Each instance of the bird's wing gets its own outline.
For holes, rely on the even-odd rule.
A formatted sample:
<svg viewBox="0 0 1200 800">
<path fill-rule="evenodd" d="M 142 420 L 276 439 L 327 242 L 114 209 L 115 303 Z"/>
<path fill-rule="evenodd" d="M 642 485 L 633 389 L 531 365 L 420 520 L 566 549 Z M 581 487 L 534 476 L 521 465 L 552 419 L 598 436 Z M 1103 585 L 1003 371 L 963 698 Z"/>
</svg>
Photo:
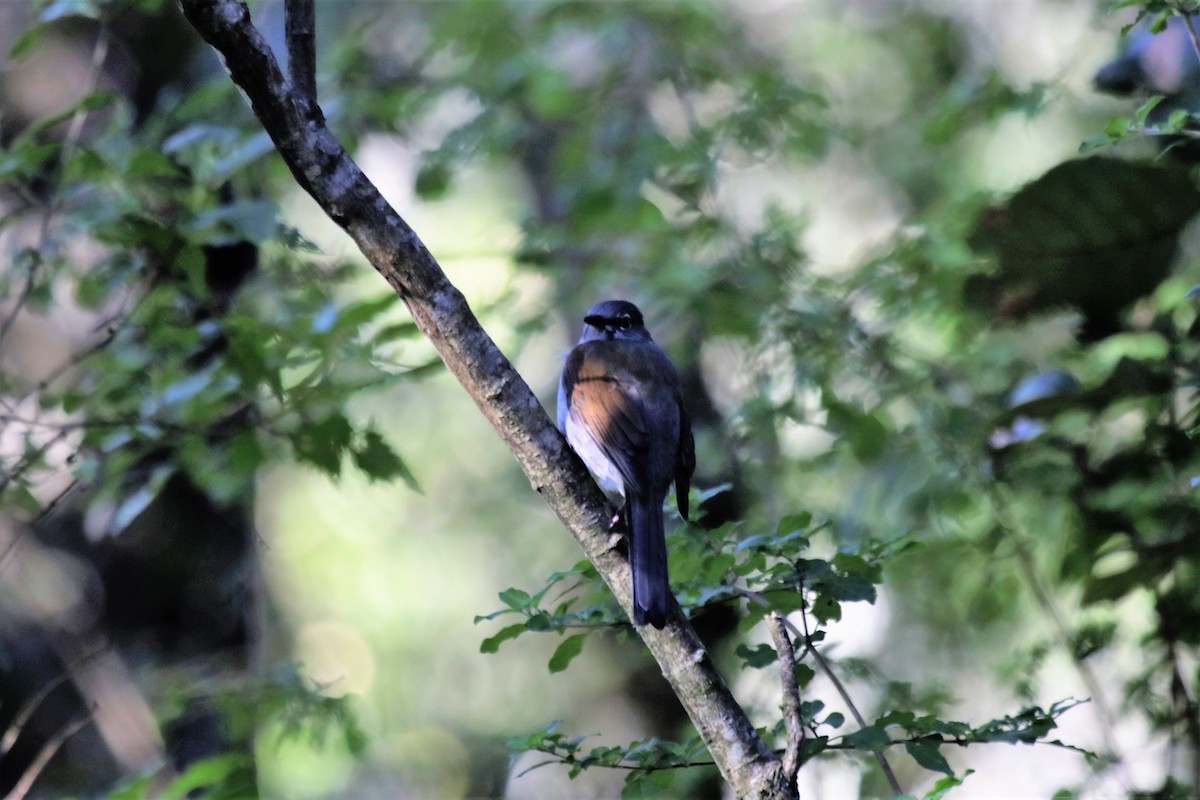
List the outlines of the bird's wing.
<svg viewBox="0 0 1200 800">
<path fill-rule="evenodd" d="M 575 348 L 568 358 L 562 381 L 562 393 L 569 398 L 568 413 L 571 421 L 579 425 L 596 444 L 603 455 L 621 475 L 627 491 L 645 495 L 650 489 L 646 473 L 646 455 L 650 442 L 650 433 L 642 400 L 635 384 L 619 382 L 613 374 L 618 371 L 612 361 L 617 352 L 613 348 L 592 346 L 586 343 Z M 594 472 L 603 472 L 596 465 L 588 464 Z"/>
</svg>

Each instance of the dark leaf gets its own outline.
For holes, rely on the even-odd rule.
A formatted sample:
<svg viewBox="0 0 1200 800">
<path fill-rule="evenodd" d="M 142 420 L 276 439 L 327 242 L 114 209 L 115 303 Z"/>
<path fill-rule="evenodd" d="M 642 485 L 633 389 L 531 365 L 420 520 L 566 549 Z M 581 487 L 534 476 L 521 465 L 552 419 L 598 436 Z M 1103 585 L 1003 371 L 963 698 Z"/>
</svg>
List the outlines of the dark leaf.
<svg viewBox="0 0 1200 800">
<path fill-rule="evenodd" d="M 947 775 L 953 775 L 953 771 L 944 757 L 939 750 L 939 742 L 932 740 L 924 740 L 916 742 L 911 741 L 905 743 L 906 751 L 923 767 L 929 770 L 943 773 Z"/>
<path fill-rule="evenodd" d="M 343 454 L 350 446 L 353 434 L 352 425 L 341 413 L 334 413 L 319 422 L 304 425 L 292 433 L 289 437 L 298 460 L 312 464 L 333 477 L 340 475 Z"/>
<path fill-rule="evenodd" d="M 577 634 L 566 639 L 557 647 L 549 662 L 549 672 L 556 673 L 566 670 L 572 660 L 580 654 L 588 634 Z"/>
<path fill-rule="evenodd" d="M 842 742 L 856 749 L 871 751 L 877 751 L 882 750 L 890 744 L 890 738 L 884 730 L 876 726 L 868 726 L 842 737 Z"/>
<path fill-rule="evenodd" d="M 480 653 L 496 653 L 503 642 L 513 639 L 525 632 L 527 629 L 526 623 L 518 623 L 502 629 L 497 633 L 492 636 L 485 639 L 481 642 L 480 649 Z"/>
<path fill-rule="evenodd" d="M 528 608 L 532 601 L 532 597 L 526 592 L 522 590 L 514 588 L 509 588 L 499 593 L 499 598 L 503 603 L 511 608 L 518 610 L 523 610 Z"/>
<path fill-rule="evenodd" d="M 362 444 L 352 450 L 352 457 L 357 467 L 372 480 L 390 481 L 396 478 L 402 479 L 411 489 L 420 493 L 421 489 L 414 476 L 404 462 L 378 432 L 369 429 L 364 435 Z"/>
<path fill-rule="evenodd" d="M 752 648 L 744 644 L 739 644 L 734 653 L 745 662 L 746 666 L 760 669 L 774 663 L 778 657 L 777 653 L 769 644 L 760 644 Z"/>
</svg>

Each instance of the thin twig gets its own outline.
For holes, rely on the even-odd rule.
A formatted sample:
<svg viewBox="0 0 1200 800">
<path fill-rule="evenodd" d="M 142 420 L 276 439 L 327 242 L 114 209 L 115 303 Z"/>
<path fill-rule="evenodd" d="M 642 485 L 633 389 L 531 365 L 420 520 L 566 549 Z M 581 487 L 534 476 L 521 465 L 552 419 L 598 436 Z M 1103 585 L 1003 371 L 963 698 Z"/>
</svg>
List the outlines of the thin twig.
<svg viewBox="0 0 1200 800">
<path fill-rule="evenodd" d="M 59 430 L 53 437 L 37 448 L 26 453 L 13 469 L 0 480 L 0 495 L 4 492 L 12 481 L 20 477 L 53 446 L 66 437 L 68 430 Z"/>
<path fill-rule="evenodd" d="M 811 652 L 820 669 L 833 684 L 844 702 L 851 712 L 860 728 L 866 727 L 867 723 L 850 699 L 848 692 L 813 642 L 808 628 L 807 614 L 801 610 L 801 619 L 804 625 L 804 636 L 807 652 Z M 882 749 L 872 751 L 891 789 L 896 796 L 904 793 Z"/>
<path fill-rule="evenodd" d="M 1192 797 L 1200 797 L 1200 710 L 1188 687 L 1188 683 L 1183 674 L 1175 645 L 1172 641 L 1168 646 L 1168 658 L 1171 668 L 1171 692 L 1177 706 L 1176 713 L 1182 717 L 1190 746 L 1189 758 L 1191 762 Z"/>
<path fill-rule="evenodd" d="M 794 634 L 805 642 L 805 652 L 812 654 L 820 670 L 830 681 L 860 728 L 867 727 L 867 723 L 853 702 L 847 690 L 815 645 L 808 630 L 807 617 L 802 611 L 801 618 L 805 629 L 800 629 L 784 616 L 783 621 Z M 904 793 L 882 750 L 873 750 L 872 752 L 894 794 L 899 795 Z M 750 590 L 738 588 L 737 592 L 747 599 L 763 607 L 770 608 L 770 603 L 761 595 Z"/>
<path fill-rule="evenodd" d="M 74 720 L 62 729 L 45 743 L 34 760 L 21 776 L 11 791 L 5 796 L 4 800 L 22 800 L 28 793 L 39 776 L 64 743 L 72 736 L 92 721 L 93 708 L 86 714 Z"/>
<path fill-rule="evenodd" d="M 13 534 L 7 543 L 7 547 L 0 554 L 0 575 L 6 569 L 9 563 L 16 555 L 24 529 L 22 528 Z"/>
<path fill-rule="evenodd" d="M 10 311 L 0 324 L 0 351 L 21 311 L 35 288 L 40 256 L 46 249 L 51 221 L 59 205 L 60 191 L 56 190 L 43 211 L 39 226 L 38 241 L 35 251 L 39 257 L 31 262 L 22 289 Z M 89 113 L 88 109 L 80 107 L 73 115 L 59 153 L 57 174 L 61 178 L 82 134 L 84 124 Z M 95 91 L 107 55 L 109 44 L 109 33 L 106 25 L 101 25 L 93 50 L 91 68 L 83 94 L 85 98 Z"/>
<path fill-rule="evenodd" d="M 1006 493 L 1001 492 L 995 484 L 989 484 L 985 490 L 994 511 L 997 529 L 1004 534 L 1012 546 L 1021 572 L 1036 602 L 1046 616 L 1060 640 L 1091 697 L 1092 704 L 1095 709 L 1099 732 L 1109 753 L 1121 761 L 1115 734 L 1114 715 L 1108 705 L 1102 683 L 1086 660 L 1078 655 L 1070 644 L 1072 635 L 1057 604 L 1043 583 L 1035 558 L 1023 534 L 1012 519 L 1012 514 Z"/>
<path fill-rule="evenodd" d="M 290 82 L 294 90 L 315 104 L 317 100 L 315 42 L 314 0 L 285 0 L 285 34 L 288 57 L 288 69 Z"/>
<path fill-rule="evenodd" d="M 77 478 L 71 480 L 69 484 L 48 502 L 37 514 L 33 519 L 30 524 L 35 526 L 54 512 L 63 499 L 73 492 L 81 488 L 81 481 Z M 4 558 L 0 556 L 0 571 L 2 571 Z"/>
<path fill-rule="evenodd" d="M 782 763 L 785 776 L 790 786 L 796 786 L 798 773 L 801 765 L 800 757 L 804 734 L 801 713 L 801 702 L 795 666 L 795 653 L 784 623 L 784 616 L 773 610 L 767 617 L 768 626 L 778 655 L 782 693 L 782 710 L 787 733 L 787 743 Z"/>
<path fill-rule="evenodd" d="M 65 673 L 48 682 L 24 702 L 0 740 L 0 757 L 9 752 L 30 719 L 50 693 L 71 678 L 69 671 Z"/>
</svg>

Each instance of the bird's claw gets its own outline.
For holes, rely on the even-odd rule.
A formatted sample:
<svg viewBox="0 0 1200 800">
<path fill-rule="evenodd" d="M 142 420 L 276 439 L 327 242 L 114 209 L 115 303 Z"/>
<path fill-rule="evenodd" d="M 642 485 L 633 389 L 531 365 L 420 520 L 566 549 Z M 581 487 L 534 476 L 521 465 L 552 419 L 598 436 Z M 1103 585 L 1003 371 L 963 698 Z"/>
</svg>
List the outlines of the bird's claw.
<svg viewBox="0 0 1200 800">
<path fill-rule="evenodd" d="M 628 526 L 621 509 L 616 509 L 613 514 L 610 522 L 609 529 L 610 536 L 608 545 L 610 549 L 614 549 L 620 545 L 621 541 L 628 533 Z"/>
</svg>

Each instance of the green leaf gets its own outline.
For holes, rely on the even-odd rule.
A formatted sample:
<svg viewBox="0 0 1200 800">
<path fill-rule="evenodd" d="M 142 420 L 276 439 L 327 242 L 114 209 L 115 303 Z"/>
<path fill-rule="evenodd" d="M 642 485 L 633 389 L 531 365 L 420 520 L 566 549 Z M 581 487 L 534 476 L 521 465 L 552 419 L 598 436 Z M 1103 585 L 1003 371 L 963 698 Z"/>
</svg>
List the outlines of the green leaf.
<svg viewBox="0 0 1200 800">
<path fill-rule="evenodd" d="M 394 292 L 387 292 L 376 297 L 347 304 L 338 311 L 333 329 L 354 331 L 364 324 L 371 321 L 396 306 L 401 298 Z"/>
<path fill-rule="evenodd" d="M 822 592 L 826 592 L 834 599 L 845 602 L 862 601 L 874 603 L 876 596 L 876 589 L 872 583 L 857 575 L 831 577 L 822 581 L 819 588 Z"/>
<path fill-rule="evenodd" d="M 427 200 L 435 200 L 444 196 L 450 186 L 452 174 L 447 165 L 440 160 L 431 159 L 422 163 L 415 180 L 415 191 L 418 197 Z"/>
<path fill-rule="evenodd" d="M 372 480 L 389 481 L 399 477 L 413 490 L 419 493 L 422 491 L 414 476 L 405 463 L 394 451 L 379 433 L 370 429 L 364 435 L 362 444 L 352 450 L 352 457 L 357 467 Z"/>
<path fill-rule="evenodd" d="M 905 742 L 906 749 L 918 764 L 926 769 L 953 776 L 953 771 L 939 749 L 940 741 L 927 739 L 920 741 Z"/>
<path fill-rule="evenodd" d="M 186 278 L 188 289 L 195 298 L 206 301 L 210 294 L 208 284 L 206 279 L 207 265 L 203 250 L 198 245 L 189 245 L 183 249 L 175 259 L 176 266 L 183 271 Z"/>
<path fill-rule="evenodd" d="M 43 504 L 38 499 L 23 482 L 19 483 L 14 483 L 9 484 L 0 496 L 13 507 L 32 514 L 40 512 Z"/>
<path fill-rule="evenodd" d="M 130 160 L 126 175 L 131 178 L 173 178 L 180 176 L 180 169 L 172 160 L 159 150 L 146 147 L 137 149 Z"/>
<path fill-rule="evenodd" d="M 1022 310 L 1033 311 L 1069 306 L 1081 310 L 1090 321 L 1116 325 L 1119 312 L 1163 282 L 1175 257 L 1179 234 L 1200 209 L 1200 193 L 1187 170 L 1109 158 L 1094 157 L 1061 163 L 1015 193 L 1005 206 L 984 209 L 978 216 L 969 243 L 977 250 L 993 252 L 999 261 L 997 273 L 969 283 L 965 291 L 971 303 L 996 311 L 1019 295 Z"/>
<path fill-rule="evenodd" d="M 784 516 L 780 519 L 776 531 L 778 535 L 785 536 L 795 532 L 807 529 L 811 523 L 812 519 L 812 514 L 806 511 Z"/>
<path fill-rule="evenodd" d="M 1151 96 L 1139 105 L 1135 112 L 1135 116 L 1138 121 L 1144 124 L 1150 112 L 1156 107 L 1165 99 L 1164 95 L 1157 94 Z"/>
<path fill-rule="evenodd" d="M 1168 131 L 1173 132 L 1177 132 L 1183 129 L 1187 124 L 1190 119 L 1190 112 L 1185 109 L 1175 109 L 1170 113 L 1164 127 Z"/>
<path fill-rule="evenodd" d="M 10 49 L 9 54 L 10 59 L 16 61 L 25 57 L 36 45 L 42 38 L 46 30 L 44 23 L 31 26 L 20 34 Z"/>
<path fill-rule="evenodd" d="M 14 142 L 14 146 L 27 142 L 33 141 L 39 134 L 73 117 L 78 113 L 85 113 L 98 110 L 116 102 L 119 98 L 114 92 L 101 91 L 88 94 L 69 107 L 39 119 L 22 131 Z"/>
<path fill-rule="evenodd" d="M 1133 123 L 1129 117 L 1121 116 L 1109 120 L 1104 127 L 1104 133 L 1112 137 L 1121 137 L 1127 132 Z"/>
<path fill-rule="evenodd" d="M 189 221 L 188 228 L 201 244 L 226 245 L 245 241 L 257 244 L 272 238 L 277 230 L 278 207 L 275 203 L 264 201 L 240 200 L 217 207 L 198 214 Z"/>
<path fill-rule="evenodd" d="M 108 299 L 110 286 L 106 278 L 95 271 L 91 271 L 80 277 L 75 286 L 75 300 L 83 308 L 87 310 L 96 310 Z"/>
<path fill-rule="evenodd" d="M 812 758 L 828 749 L 829 736 L 806 736 L 801 744 L 801 763 L 806 763 Z"/>
<path fill-rule="evenodd" d="M 480 653 L 496 653 L 503 642 L 513 639 L 525 632 L 527 629 L 526 623 L 522 622 L 504 628 L 492 636 L 484 639 L 481 643 L 480 648 Z"/>
<path fill-rule="evenodd" d="M 61 149 L 61 144 L 57 142 L 40 143 L 35 141 L 16 142 L 0 159 L 0 176 L 32 179 L 45 169 L 47 162 L 56 157 Z"/>
<path fill-rule="evenodd" d="M 634 771 L 626 776 L 626 780 L 620 795 L 623 800 L 638 800 L 642 798 L 649 800 L 659 800 L 665 796 L 670 796 L 664 794 L 670 787 L 673 782 L 676 770 L 666 769 L 659 769 L 651 771 Z"/>
<path fill-rule="evenodd" d="M 855 458 L 862 463 L 868 463 L 877 459 L 881 454 L 887 442 L 887 428 L 875 413 L 867 413 L 852 405 L 838 400 L 829 393 L 825 393 L 822 401 L 828 413 L 827 424 L 830 430 L 840 436 L 848 443 Z"/>
<path fill-rule="evenodd" d="M 529 72 L 528 98 L 531 108 L 538 116 L 549 120 L 564 119 L 578 108 L 580 99 L 577 93 L 572 87 L 569 77 L 559 69 L 547 66 L 538 66 Z"/>
<path fill-rule="evenodd" d="M 503 603 L 511 608 L 518 610 L 524 610 L 530 607 L 533 598 L 526 592 L 522 590 L 514 588 L 509 588 L 499 593 L 499 598 Z"/>
<path fill-rule="evenodd" d="M 342 413 L 334 413 L 319 422 L 305 425 L 290 434 L 289 438 L 296 456 L 298 460 L 311 464 L 333 477 L 340 476 L 343 453 L 350 447 L 354 429 Z"/>
<path fill-rule="evenodd" d="M 372 342 L 376 344 L 382 344 L 401 339 L 412 338 L 419 335 L 420 331 L 414 323 L 410 321 L 388 325 L 379 330 L 372 338 Z"/>
<path fill-rule="evenodd" d="M 814 670 L 806 664 L 802 663 L 797 663 L 795 668 L 798 685 L 802 688 L 806 688 L 815 677 L 816 674 Z"/>
<path fill-rule="evenodd" d="M 1085 154 L 1103 147 L 1109 146 L 1114 144 L 1114 138 L 1107 135 L 1102 134 L 1089 137 L 1082 141 L 1078 149 L 1079 154 Z"/>
<path fill-rule="evenodd" d="M 259 442 L 257 433 L 253 430 L 247 430 L 238 434 L 231 439 L 227 447 L 227 453 L 230 469 L 239 476 L 248 476 L 254 474 L 263 463 L 265 454 Z"/>
<path fill-rule="evenodd" d="M 230 753 L 203 759 L 192 764 L 162 792 L 161 797 L 173 799 L 186 797 L 194 790 L 217 786 L 239 771 L 247 768 L 247 755 L 240 753 Z"/>
<path fill-rule="evenodd" d="M 741 643 L 735 650 L 735 655 L 742 659 L 748 667 L 760 669 L 774 663 L 778 659 L 778 655 L 774 648 L 767 644 L 759 644 L 753 648 Z"/>
<path fill-rule="evenodd" d="M 557 647 L 549 662 L 549 672 L 556 673 L 566 670 L 572 660 L 580 654 L 588 634 L 577 634 L 566 639 Z"/>
<path fill-rule="evenodd" d="M 890 737 L 884 730 L 876 726 L 868 726 L 842 737 L 842 742 L 856 749 L 868 751 L 881 751 L 890 744 Z"/>
</svg>

